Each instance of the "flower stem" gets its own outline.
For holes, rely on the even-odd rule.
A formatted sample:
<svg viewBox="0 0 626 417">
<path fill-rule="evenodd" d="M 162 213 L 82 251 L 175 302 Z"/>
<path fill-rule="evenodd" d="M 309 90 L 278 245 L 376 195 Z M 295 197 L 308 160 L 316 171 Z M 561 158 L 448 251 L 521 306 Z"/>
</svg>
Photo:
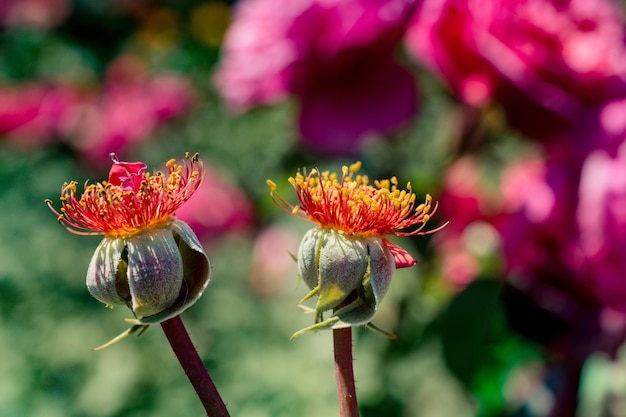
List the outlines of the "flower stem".
<svg viewBox="0 0 626 417">
<path fill-rule="evenodd" d="M 352 343 L 352 327 L 335 329 L 334 328 L 333 333 L 335 368 L 335 374 L 337 385 L 337 390 L 339 401 L 339 413 L 340 417 L 359 417 L 358 407 L 354 377 L 353 366 Z"/>
<path fill-rule="evenodd" d="M 230 417 L 227 409 L 195 348 L 179 315 L 174 317 L 161 323 L 161 326 L 174 352 L 186 374 L 193 386 L 209 417 Z"/>
</svg>

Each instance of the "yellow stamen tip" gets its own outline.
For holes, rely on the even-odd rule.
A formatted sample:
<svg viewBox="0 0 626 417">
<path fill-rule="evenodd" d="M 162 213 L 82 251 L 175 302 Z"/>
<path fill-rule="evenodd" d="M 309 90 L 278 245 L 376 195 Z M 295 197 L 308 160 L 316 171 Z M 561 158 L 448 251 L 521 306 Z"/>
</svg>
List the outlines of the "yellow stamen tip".
<svg viewBox="0 0 626 417">
<path fill-rule="evenodd" d="M 358 161 L 354 163 L 349 167 L 350 172 L 354 172 L 352 173 L 359 171 L 362 165 L 361 161 Z"/>
<path fill-rule="evenodd" d="M 275 191 L 277 187 L 277 185 L 271 180 L 269 179 L 265 181 L 269 187 L 271 191 Z"/>
</svg>

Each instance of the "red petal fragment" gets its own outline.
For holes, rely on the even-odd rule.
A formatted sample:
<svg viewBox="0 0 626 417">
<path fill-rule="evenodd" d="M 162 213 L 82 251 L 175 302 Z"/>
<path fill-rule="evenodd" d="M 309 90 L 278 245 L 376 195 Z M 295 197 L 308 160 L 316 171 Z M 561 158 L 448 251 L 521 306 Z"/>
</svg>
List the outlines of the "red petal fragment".
<svg viewBox="0 0 626 417">
<path fill-rule="evenodd" d="M 147 167 L 145 163 L 141 162 L 126 162 L 114 161 L 109 174 L 109 178 L 108 182 L 113 185 L 120 186 L 122 187 L 124 191 L 138 191 L 142 181 Z"/>
<path fill-rule="evenodd" d="M 395 262 L 395 266 L 397 269 L 402 268 L 410 267 L 418 263 L 418 261 L 410 255 L 407 251 L 396 244 L 387 239 L 383 239 L 383 243 L 387 246 L 394 258 Z"/>
</svg>

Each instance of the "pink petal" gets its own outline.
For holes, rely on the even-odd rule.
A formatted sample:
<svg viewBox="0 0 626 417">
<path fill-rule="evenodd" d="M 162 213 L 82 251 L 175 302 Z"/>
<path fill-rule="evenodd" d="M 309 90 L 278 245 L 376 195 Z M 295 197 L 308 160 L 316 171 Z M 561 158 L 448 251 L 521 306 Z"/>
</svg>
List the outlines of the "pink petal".
<svg viewBox="0 0 626 417">
<path fill-rule="evenodd" d="M 419 262 L 414 258 L 405 250 L 399 246 L 387 239 L 383 239 L 383 243 L 385 244 L 392 254 L 394 258 L 395 262 L 395 266 L 397 269 L 402 268 L 411 267 Z"/>
<path fill-rule="evenodd" d="M 137 191 L 140 187 L 143 176 L 146 169 L 146 164 L 141 162 L 123 162 L 114 160 L 114 161 L 109 174 L 109 184 L 121 186 L 126 191 Z"/>
</svg>

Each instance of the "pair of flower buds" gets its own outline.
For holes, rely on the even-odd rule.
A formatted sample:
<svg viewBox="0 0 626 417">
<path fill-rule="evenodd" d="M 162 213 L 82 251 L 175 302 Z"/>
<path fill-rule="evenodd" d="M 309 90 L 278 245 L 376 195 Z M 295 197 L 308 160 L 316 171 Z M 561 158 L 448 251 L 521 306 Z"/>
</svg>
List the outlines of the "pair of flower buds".
<svg viewBox="0 0 626 417">
<path fill-rule="evenodd" d="M 104 238 L 93 255 L 87 273 L 87 287 L 94 297 L 109 306 L 127 305 L 135 317 L 126 321 L 134 325 L 127 333 L 164 321 L 181 313 L 199 299 L 209 282 L 210 264 L 200 242 L 188 225 L 174 217 L 175 212 L 192 196 L 202 182 L 203 168 L 197 154 L 188 156 L 181 164 L 172 159 L 166 164 L 167 172 L 146 173 L 146 164 L 139 162 L 121 162 L 114 156 L 108 180 L 85 186 L 83 194 L 78 198 L 75 181 L 64 184 L 61 191 L 61 209 L 56 211 L 51 201 L 47 203 L 62 225 L 75 234 L 83 235 L 102 234 Z M 317 226 L 306 233 L 300 245 L 297 256 L 299 274 L 311 290 L 299 303 L 317 296 L 315 324 L 295 333 L 292 337 L 308 331 L 330 328 L 340 328 L 370 323 L 389 286 L 394 269 L 411 266 L 417 262 L 406 251 L 387 239 L 386 235 L 418 235 L 432 232 L 422 230 L 431 215 L 431 199 L 428 195 L 425 203 L 417 205 L 409 183 L 406 191 L 398 189 L 396 177 L 370 185 L 366 176 L 352 176 L 361 168 L 358 163 L 342 169 L 342 175 L 314 170 L 289 179 L 300 202 L 299 206 L 292 205 L 276 193 L 276 184 L 268 180 L 272 198 L 282 209 L 296 216 L 314 222 Z M 331 317 L 323 319 L 329 311 Z"/>
</svg>

